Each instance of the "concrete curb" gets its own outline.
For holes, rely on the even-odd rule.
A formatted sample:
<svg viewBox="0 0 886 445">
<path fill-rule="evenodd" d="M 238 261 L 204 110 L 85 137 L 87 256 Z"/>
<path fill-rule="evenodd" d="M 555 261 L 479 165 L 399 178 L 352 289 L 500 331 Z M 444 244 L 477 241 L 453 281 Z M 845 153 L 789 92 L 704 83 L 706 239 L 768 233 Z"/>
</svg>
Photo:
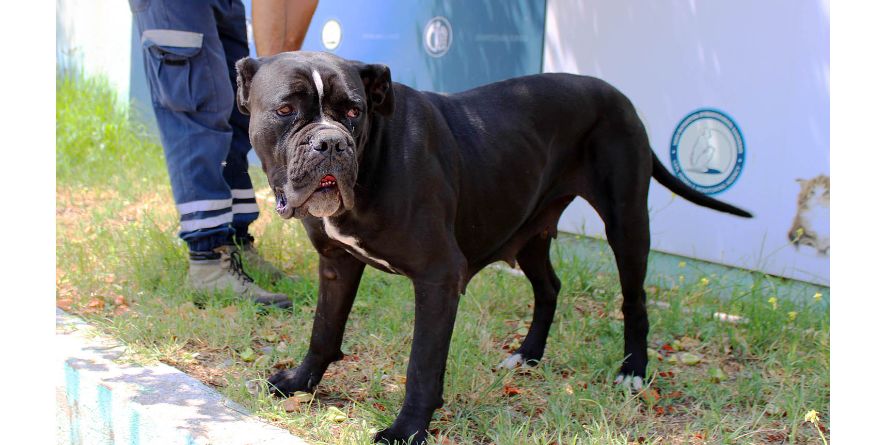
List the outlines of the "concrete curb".
<svg viewBox="0 0 886 445">
<path fill-rule="evenodd" d="M 100 335 L 96 329 L 77 318 L 57 309 L 56 318 L 56 393 L 57 443 L 74 445 L 87 444 L 115 444 L 248 445 L 271 444 L 290 445 L 307 445 L 303 440 L 280 428 L 264 423 L 249 415 L 248 411 L 197 380 L 172 367 L 162 364 L 151 366 L 135 366 L 119 362 L 124 347 L 118 342 Z"/>
</svg>

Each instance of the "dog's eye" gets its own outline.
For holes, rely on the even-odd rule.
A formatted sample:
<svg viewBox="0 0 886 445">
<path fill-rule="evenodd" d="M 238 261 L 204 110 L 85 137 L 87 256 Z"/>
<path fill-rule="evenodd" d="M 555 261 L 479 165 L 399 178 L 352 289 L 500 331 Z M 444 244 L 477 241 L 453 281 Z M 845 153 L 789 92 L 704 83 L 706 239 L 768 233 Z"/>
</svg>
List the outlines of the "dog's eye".
<svg viewBox="0 0 886 445">
<path fill-rule="evenodd" d="M 353 119 L 359 117 L 361 112 L 360 109 L 356 107 L 352 107 L 352 108 L 348 110 L 347 115 L 348 118 L 352 118 Z"/>
<path fill-rule="evenodd" d="M 292 106 L 288 105 L 285 105 L 275 110 L 275 113 L 279 116 L 286 116 L 290 115 L 294 111 Z"/>
</svg>

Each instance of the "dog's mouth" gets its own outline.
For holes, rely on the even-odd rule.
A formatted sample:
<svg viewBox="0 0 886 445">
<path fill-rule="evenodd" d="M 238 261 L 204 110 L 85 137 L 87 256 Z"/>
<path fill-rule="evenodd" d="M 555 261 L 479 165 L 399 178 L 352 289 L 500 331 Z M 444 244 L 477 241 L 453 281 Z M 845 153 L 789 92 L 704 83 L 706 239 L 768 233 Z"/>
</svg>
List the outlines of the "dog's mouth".
<svg viewBox="0 0 886 445">
<path fill-rule="evenodd" d="M 337 182 L 335 177 L 331 175 L 326 175 L 320 180 L 319 187 L 315 191 L 315 192 L 332 189 L 337 189 Z"/>
<path fill-rule="evenodd" d="M 288 197 L 284 188 L 275 187 L 276 205 L 276 212 L 285 219 L 296 217 L 300 218 L 310 215 L 317 217 L 323 217 L 330 216 L 339 211 L 345 200 L 336 177 L 330 174 L 326 174 L 319 181 L 312 191 L 309 187 L 301 196 L 307 196 L 298 204 L 292 200 L 292 194 Z"/>
</svg>

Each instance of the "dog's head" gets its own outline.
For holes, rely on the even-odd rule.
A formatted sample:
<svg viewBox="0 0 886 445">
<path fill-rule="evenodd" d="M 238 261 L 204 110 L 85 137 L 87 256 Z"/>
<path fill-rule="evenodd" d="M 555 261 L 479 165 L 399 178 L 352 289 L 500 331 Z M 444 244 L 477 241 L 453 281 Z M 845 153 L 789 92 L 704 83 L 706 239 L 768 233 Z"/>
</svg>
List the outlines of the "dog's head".
<svg viewBox="0 0 886 445">
<path fill-rule="evenodd" d="M 388 66 L 346 60 L 328 53 L 290 52 L 260 59 L 244 58 L 236 63 L 238 89 L 236 99 L 239 110 L 250 117 L 249 136 L 277 199 L 277 212 L 284 218 L 313 216 L 322 217 L 338 215 L 353 207 L 359 160 L 369 135 L 373 112 L 389 116 L 393 111 L 393 94 Z"/>
</svg>

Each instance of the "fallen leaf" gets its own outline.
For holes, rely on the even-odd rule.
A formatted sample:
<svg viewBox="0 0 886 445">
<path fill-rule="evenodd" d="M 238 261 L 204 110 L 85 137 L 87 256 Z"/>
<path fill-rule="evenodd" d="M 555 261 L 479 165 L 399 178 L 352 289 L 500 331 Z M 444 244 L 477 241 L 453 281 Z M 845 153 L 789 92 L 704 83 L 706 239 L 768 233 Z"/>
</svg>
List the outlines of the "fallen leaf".
<svg viewBox="0 0 886 445">
<path fill-rule="evenodd" d="M 781 443 L 785 441 L 787 438 L 786 434 L 782 432 L 773 432 L 775 433 L 770 433 L 766 435 L 766 440 L 769 442 L 777 443 Z"/>
<path fill-rule="evenodd" d="M 129 306 L 125 304 L 121 304 L 115 308 L 114 313 L 115 316 L 120 316 L 130 311 L 130 310 Z"/>
<path fill-rule="evenodd" d="M 719 367 L 712 367 L 708 369 L 708 375 L 711 381 L 715 383 L 720 383 L 728 378 L 727 374 Z"/>
<path fill-rule="evenodd" d="M 313 394 L 311 393 L 301 391 L 297 391 L 289 398 L 292 398 L 297 400 L 302 403 L 308 403 L 312 401 L 313 399 Z"/>
<path fill-rule="evenodd" d="M 119 306 L 120 305 L 127 305 L 127 301 L 126 301 L 125 297 L 124 297 L 120 295 L 116 295 L 114 299 L 114 304 Z"/>
<path fill-rule="evenodd" d="M 239 310 L 236 306 L 232 305 L 226 307 L 221 309 L 220 312 L 223 315 L 227 317 L 234 317 L 238 315 L 239 314 Z"/>
<path fill-rule="evenodd" d="M 250 362 L 255 360 L 255 352 L 251 347 L 247 347 L 247 348 L 242 351 L 241 350 L 240 357 L 241 359 L 246 362 Z"/>
<path fill-rule="evenodd" d="M 101 298 L 97 297 L 91 299 L 86 305 L 85 309 L 83 309 L 83 313 L 90 314 L 101 312 L 105 306 L 105 301 Z"/>
<path fill-rule="evenodd" d="M 649 348 L 647 348 L 647 353 L 649 357 L 653 357 L 658 359 L 659 361 L 663 360 L 663 356 L 657 351 L 653 349 Z"/>
<path fill-rule="evenodd" d="M 644 388 L 639 394 L 640 398 L 649 406 L 651 406 L 658 402 L 661 398 L 657 390 L 653 388 Z"/>
<path fill-rule="evenodd" d="M 63 298 L 61 299 L 57 299 L 56 304 L 57 302 L 57 307 L 61 308 L 62 310 L 69 311 L 73 303 L 73 299 L 71 298 Z"/>
<path fill-rule="evenodd" d="M 524 337 L 529 334 L 528 333 L 529 329 L 525 326 L 521 326 L 521 327 L 517 329 L 516 333 L 520 336 L 524 336 Z"/>
<path fill-rule="evenodd" d="M 679 359 L 680 362 L 686 365 L 695 365 L 701 362 L 701 357 L 697 355 L 692 353 L 687 352 L 680 354 Z"/>
<path fill-rule="evenodd" d="M 507 396 L 512 396 L 517 395 L 523 393 L 521 392 L 523 391 L 516 387 L 506 384 L 505 384 L 503 388 L 504 394 Z"/>
<path fill-rule="evenodd" d="M 682 396 L 682 392 L 678 390 L 677 390 L 663 396 L 664 398 L 669 399 L 678 399 Z"/>
<path fill-rule="evenodd" d="M 663 345 L 661 349 L 662 349 L 665 351 L 670 353 L 675 352 L 675 350 L 671 345 L 666 343 L 666 344 Z"/>
<path fill-rule="evenodd" d="M 272 366 L 275 368 L 280 369 L 284 369 L 293 367 L 295 364 L 295 360 L 292 358 L 283 358 L 279 360 Z"/>
<path fill-rule="evenodd" d="M 281 406 L 285 411 L 290 413 L 300 411 L 301 403 L 299 400 L 294 397 L 291 397 L 286 399 L 281 402 Z"/>
<path fill-rule="evenodd" d="M 346 414 L 338 408 L 330 406 L 332 407 L 328 407 L 326 412 L 323 417 L 327 420 L 338 423 L 344 422 L 347 418 Z"/>
</svg>

